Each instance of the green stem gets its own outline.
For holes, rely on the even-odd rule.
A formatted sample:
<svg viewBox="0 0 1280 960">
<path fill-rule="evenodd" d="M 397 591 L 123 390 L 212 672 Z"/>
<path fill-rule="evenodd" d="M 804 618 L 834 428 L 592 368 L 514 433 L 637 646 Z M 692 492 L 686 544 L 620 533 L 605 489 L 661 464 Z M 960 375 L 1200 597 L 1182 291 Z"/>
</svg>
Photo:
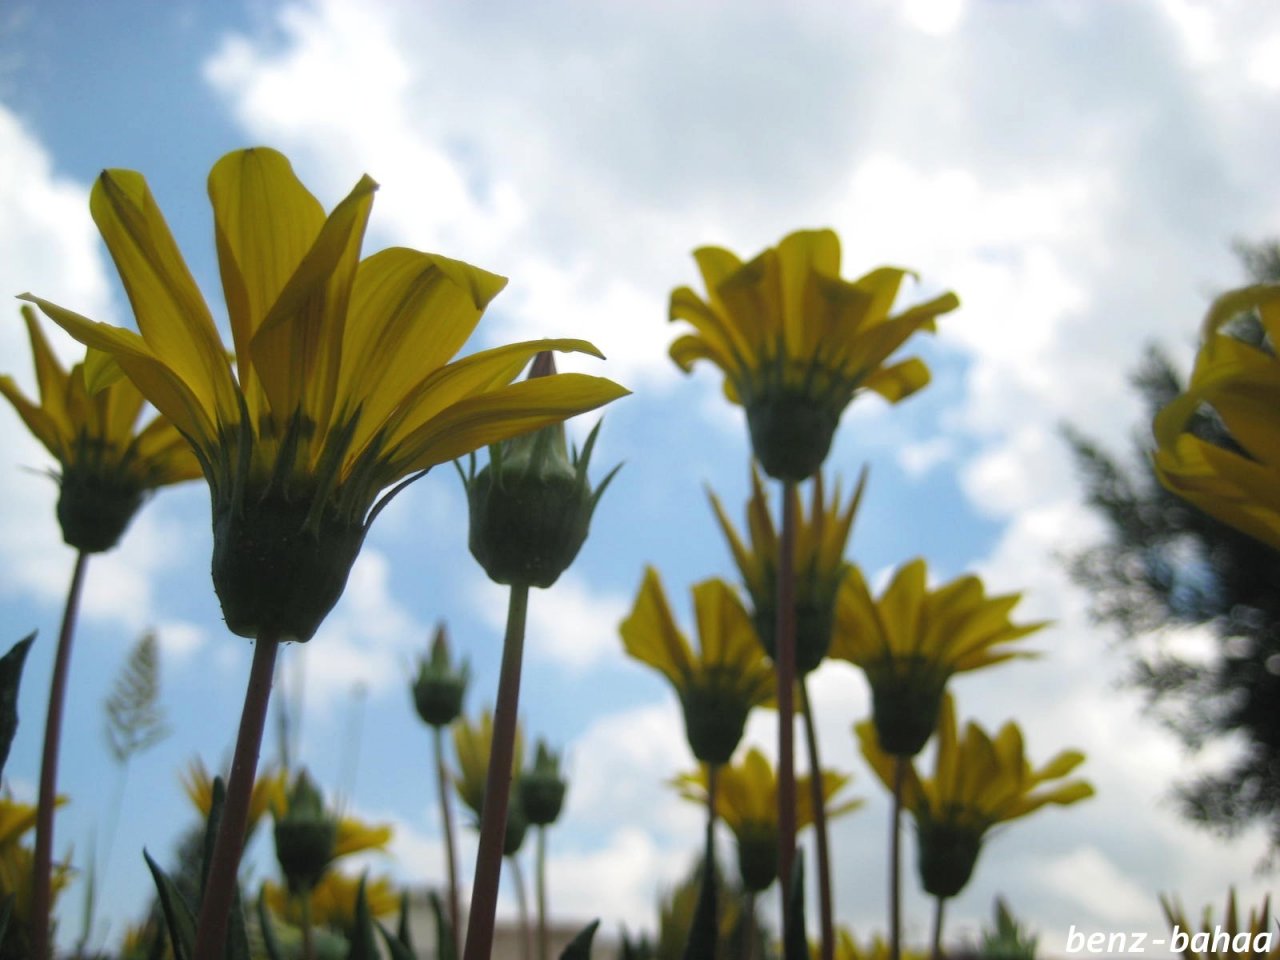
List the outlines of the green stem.
<svg viewBox="0 0 1280 960">
<path fill-rule="evenodd" d="M 825 790 L 814 717 L 811 702 L 808 694 L 806 678 L 801 677 L 799 688 L 809 758 L 811 803 L 814 822 L 818 864 L 819 902 L 821 929 L 821 960 L 834 960 L 834 941 L 833 898 L 830 853 L 825 806 Z"/>
<path fill-rule="evenodd" d="M 30 941 L 33 959 L 42 960 L 51 957 L 52 857 L 58 759 L 71 652 L 80 599 L 89 555 L 83 551 L 78 551 L 68 592 L 56 651 L 47 712 L 37 810 L 34 872 L 32 896 Z"/>
<path fill-rule="evenodd" d="M 941 948 L 942 934 L 944 921 L 945 897 L 938 896 L 935 902 L 934 922 L 931 943 L 931 960 L 941 960 L 942 956 Z"/>
<path fill-rule="evenodd" d="M 778 561 L 777 616 L 775 633 L 777 686 L 778 734 L 779 871 L 782 912 L 783 943 L 789 942 L 787 935 L 792 921 L 788 908 L 789 893 L 796 839 L 796 811 L 794 749 L 794 691 L 796 671 L 795 659 L 794 558 L 796 527 L 794 481 L 782 481 L 783 506 L 781 538 Z"/>
<path fill-rule="evenodd" d="M 460 910 L 457 879 L 455 843 L 452 817 L 448 786 L 448 775 L 445 765 L 442 727 L 433 726 L 433 735 L 437 782 L 445 848 L 448 889 L 448 902 L 449 916 L 454 938 L 459 935 Z"/>
<path fill-rule="evenodd" d="M 747 890 L 744 895 L 744 908 L 746 912 L 746 935 L 747 939 L 745 955 L 746 960 L 757 960 L 758 954 L 758 919 L 756 913 L 756 895 L 754 891 Z"/>
<path fill-rule="evenodd" d="M 540 824 L 537 828 L 536 871 L 536 891 L 538 918 L 538 960 L 549 960 L 550 949 L 547 910 L 546 855 L 546 824 Z"/>
<path fill-rule="evenodd" d="M 521 935 L 521 952 L 522 960 L 533 960 L 532 934 L 529 915 L 526 886 L 518 858 L 513 854 L 508 857 L 512 870 L 512 876 L 516 892 L 519 924 Z"/>
<path fill-rule="evenodd" d="M 895 755 L 893 759 L 894 768 L 893 777 L 893 796 L 891 830 L 891 848 L 889 885 L 890 915 L 889 919 L 890 935 L 890 960 L 900 960 L 901 956 L 900 932 L 901 928 L 901 880 L 900 871 L 901 849 L 901 815 L 903 786 L 907 759 Z"/>
<path fill-rule="evenodd" d="M 492 950 L 496 905 L 512 778 L 512 768 L 529 589 L 528 584 L 515 584 L 510 587 L 508 616 L 495 710 L 493 734 L 467 932 L 463 960 L 489 960 Z"/>
<path fill-rule="evenodd" d="M 311 891 L 307 890 L 300 895 L 300 908 L 302 932 L 302 960 L 315 960 L 315 952 L 311 900 Z"/>
<path fill-rule="evenodd" d="M 210 862 L 199 916 L 193 960 L 222 960 L 229 918 L 237 883 L 237 873 L 245 841 L 249 807 L 267 714 L 279 641 L 273 637 L 259 637 L 256 642 L 229 779 L 223 812 Z"/>
</svg>

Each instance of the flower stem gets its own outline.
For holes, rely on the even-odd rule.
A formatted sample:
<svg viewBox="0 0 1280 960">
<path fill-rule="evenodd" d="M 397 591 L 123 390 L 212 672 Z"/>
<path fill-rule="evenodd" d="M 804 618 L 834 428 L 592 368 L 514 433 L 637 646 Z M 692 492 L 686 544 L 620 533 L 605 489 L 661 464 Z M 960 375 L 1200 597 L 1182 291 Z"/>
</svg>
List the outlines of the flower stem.
<svg viewBox="0 0 1280 960">
<path fill-rule="evenodd" d="M 33 957 L 42 960 L 51 957 L 52 865 L 53 836 L 57 773 L 62 722 L 73 639 L 88 557 L 86 552 L 78 551 L 67 596 L 55 657 L 46 722 L 37 810 L 34 875 L 32 898 L 30 939 Z"/>
<path fill-rule="evenodd" d="M 903 784 L 907 760 L 899 756 L 894 757 L 892 818 L 891 823 L 891 844 L 889 884 L 889 897 L 890 909 L 889 924 L 890 946 L 890 960 L 900 960 L 901 954 L 900 932 L 901 928 L 901 882 L 900 871 L 901 849 L 901 813 Z"/>
<path fill-rule="evenodd" d="M 455 942 L 459 934 L 460 911 L 456 865 L 456 854 L 451 807 L 448 786 L 448 776 L 444 761 L 443 728 L 438 726 L 432 726 L 437 780 L 446 858 L 449 918 Z"/>
<path fill-rule="evenodd" d="M 508 857 L 512 870 L 512 876 L 516 892 L 519 923 L 521 934 L 521 954 L 522 960 L 533 960 L 532 934 L 529 915 L 526 886 L 518 858 L 513 854 Z"/>
<path fill-rule="evenodd" d="M 314 937 L 312 923 L 311 890 L 307 889 L 300 897 L 300 905 L 302 932 L 302 960 L 315 960 Z"/>
<path fill-rule="evenodd" d="M 538 960 L 549 960 L 550 945 L 547 918 L 546 849 L 546 825 L 540 824 L 537 828 L 536 871 L 536 891 L 538 918 Z"/>
<path fill-rule="evenodd" d="M 756 895 L 754 891 L 747 891 L 744 895 L 744 908 L 746 912 L 746 933 L 747 939 L 745 955 L 746 960 L 758 960 L 758 920 L 756 910 Z"/>
<path fill-rule="evenodd" d="M 464 954 L 464 960 L 489 960 L 492 949 L 496 905 L 512 777 L 512 767 L 529 590 L 528 584 L 513 584 L 510 588 L 508 616 L 495 710 L 492 741 Z"/>
<path fill-rule="evenodd" d="M 779 721 L 778 777 L 779 829 L 779 872 L 782 909 L 783 943 L 789 942 L 788 934 L 792 920 L 788 908 L 792 867 L 795 853 L 796 811 L 794 752 L 795 620 L 794 598 L 795 500 L 794 481 L 784 481 L 782 485 L 782 525 L 778 564 L 776 642 L 777 702 Z"/>
<path fill-rule="evenodd" d="M 834 934 L 833 901 L 830 854 L 825 806 L 825 791 L 815 724 L 806 678 L 801 677 L 799 688 L 809 760 L 811 803 L 813 814 L 818 863 L 819 903 L 821 927 L 821 960 L 834 960 Z"/>
<path fill-rule="evenodd" d="M 938 896 L 935 903 L 934 921 L 931 944 L 931 960 L 941 960 L 942 956 L 941 947 L 942 933 L 944 921 L 945 897 Z"/>
<path fill-rule="evenodd" d="M 243 852 L 250 801 L 268 708 L 279 641 L 273 637 L 259 637 L 256 642 L 229 779 L 223 812 L 210 862 L 199 916 L 193 960 L 222 960 L 230 912 L 236 890 L 238 866 Z"/>
</svg>

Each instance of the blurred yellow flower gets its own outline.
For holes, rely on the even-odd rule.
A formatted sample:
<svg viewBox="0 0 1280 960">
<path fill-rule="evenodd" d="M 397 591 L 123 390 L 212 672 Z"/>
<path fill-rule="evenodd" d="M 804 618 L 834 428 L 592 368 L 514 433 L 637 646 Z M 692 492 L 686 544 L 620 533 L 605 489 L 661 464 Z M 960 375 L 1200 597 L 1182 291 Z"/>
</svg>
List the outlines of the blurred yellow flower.
<svg viewBox="0 0 1280 960">
<path fill-rule="evenodd" d="M 777 780 L 775 771 L 761 752 L 754 747 L 749 749 L 740 764 L 726 764 L 718 769 L 716 781 L 715 813 L 734 834 L 737 841 L 740 874 L 747 889 L 756 892 L 764 891 L 776 878 L 779 843 Z M 823 788 L 828 820 L 859 808 L 863 801 L 859 799 L 847 799 L 833 805 L 832 800 L 851 780 L 851 776 L 828 769 L 823 769 Z M 697 772 L 684 774 L 676 778 L 675 784 L 682 797 L 706 805 L 708 778 L 706 767 L 702 765 Z M 814 822 L 809 776 L 796 777 L 796 826 L 800 830 Z"/>
<path fill-rule="evenodd" d="M 963 741 L 958 738 L 953 698 L 944 697 L 939 724 L 933 779 L 921 779 L 911 761 L 894 757 L 881 749 L 873 723 L 864 721 L 855 727 L 864 757 L 888 789 L 893 790 L 895 763 L 905 764 L 901 804 L 911 813 L 917 825 L 920 854 L 919 865 L 924 889 L 933 896 L 950 897 L 959 892 L 969 879 L 986 832 L 995 825 L 1020 818 L 1048 804 L 1067 805 L 1093 796 L 1093 786 L 1080 779 L 1049 785 L 1049 781 L 1061 781 L 1085 760 L 1083 753 L 1073 750 L 1063 751 L 1037 770 L 1025 758 L 1022 733 L 1017 724 L 1008 721 L 993 740 L 977 723 L 968 723 Z"/>
<path fill-rule="evenodd" d="M 164 416 L 153 417 L 140 431 L 135 432 L 145 399 L 133 384 L 122 380 L 99 392 L 90 392 L 86 384 L 87 370 L 112 366 L 110 359 L 91 350 L 84 363 L 76 363 L 69 372 L 63 369 L 40 328 L 34 311 L 28 306 L 21 307 L 31 343 L 40 402 L 28 400 L 9 375 L 0 376 L 0 393 L 8 399 L 31 432 L 58 462 L 59 499 L 58 516 L 66 543 L 85 552 L 99 552 L 113 547 L 147 494 L 156 488 L 201 476 L 200 466 L 186 441 Z"/>
<path fill-rule="evenodd" d="M 656 569 L 647 566 L 633 609 L 619 627 L 625 650 L 632 657 L 658 670 L 670 681 L 680 699 L 684 713 L 687 737 L 695 757 L 705 763 L 724 764 L 729 760 L 740 741 L 749 709 L 770 702 L 775 684 L 774 673 L 762 650 L 749 616 L 735 593 L 725 582 L 713 578 L 696 585 L 693 592 L 700 646 L 696 656 L 686 636 L 678 629 Z"/>
<path fill-rule="evenodd" d="M 901 756 L 912 756 L 922 748 L 937 725 L 938 711 L 947 680 L 954 675 L 1030 654 L 1009 649 L 1009 645 L 1047 625 L 1043 622 L 1015 625 L 1008 617 L 1021 595 L 987 596 L 980 578 L 966 575 L 930 590 L 925 561 L 917 558 L 899 569 L 879 600 L 874 599 L 859 568 L 853 567 L 841 586 L 831 655 L 862 667 L 872 688 L 874 717 L 883 750 Z"/>
<path fill-rule="evenodd" d="M 851 565 L 845 560 L 845 550 L 866 482 L 865 469 L 846 507 L 841 508 L 842 494 L 838 481 L 828 503 L 821 470 L 814 476 L 809 514 L 805 515 L 797 487 L 790 488 L 796 522 L 794 558 L 796 626 L 796 667 L 801 676 L 816 668 L 828 652 L 833 628 L 838 590 Z M 747 505 L 747 530 L 750 541 L 749 548 L 733 525 L 715 493 L 708 494 L 752 602 L 754 624 L 767 653 L 774 657 L 777 610 L 777 580 L 781 538 L 772 516 L 762 477 L 752 464 L 752 493 Z"/>
<path fill-rule="evenodd" d="M 265 813 L 274 809 L 283 802 L 287 788 L 287 774 L 283 771 L 270 768 L 259 773 L 252 788 L 246 832 L 246 844 Z M 187 769 L 180 777 L 185 792 L 202 817 L 207 819 L 212 806 L 213 779 L 200 758 L 196 757 L 188 765 Z"/>
<path fill-rule="evenodd" d="M 121 370 L 190 441 L 211 488 L 215 542 L 214 579 L 229 628 L 244 636 L 307 641 L 340 595 L 368 524 L 402 482 L 441 462 L 602 405 L 626 392 L 606 379 L 569 374 L 511 383 L 536 352 L 549 349 L 599 353 L 581 340 L 542 340 L 494 348 L 451 362 L 506 279 L 455 260 L 402 247 L 359 258 L 376 184 L 366 175 L 328 217 L 279 152 L 260 147 L 231 153 L 216 163 L 208 179 L 221 276 L 234 344 L 234 364 L 142 174 L 107 169 L 93 185 L 90 207 L 131 301 L 139 333 L 98 323 L 44 300 L 24 295 L 79 340 L 115 359 L 87 379 L 92 392 Z"/>
<path fill-rule="evenodd" d="M 487 709 L 482 711 L 473 725 L 463 715 L 453 726 L 454 745 L 459 767 L 454 779 L 454 784 L 459 796 L 477 817 L 477 826 L 482 815 L 487 785 L 487 777 L 493 737 L 493 712 Z M 517 722 L 513 744 L 511 788 L 508 799 L 508 813 L 503 848 L 504 855 L 511 855 L 517 852 L 522 844 L 528 825 L 517 783 L 523 764 L 523 733 Z"/>
<path fill-rule="evenodd" d="M 1205 319 L 1200 350 L 1187 389 L 1158 413 L 1153 424 L 1157 446 L 1154 456 L 1155 473 L 1166 487 L 1216 518 L 1280 550 L 1280 362 L 1275 351 L 1280 339 L 1280 285 L 1257 285 L 1233 291 L 1217 299 Z M 1265 340 L 1250 343 L 1233 332 L 1231 322 L 1246 312 L 1258 317 Z M 1214 417 L 1200 417 L 1207 407 Z"/>
<path fill-rule="evenodd" d="M 310 892 L 311 908 L 311 924 L 345 934 L 354 928 L 355 910 L 360 878 L 347 876 L 337 871 L 330 871 L 324 875 Z M 366 877 L 365 892 L 371 915 L 376 918 L 394 914 L 400 906 L 400 894 L 388 877 Z M 289 924 L 298 925 L 303 922 L 301 906 L 296 896 L 291 896 L 286 888 L 268 881 L 264 886 L 267 904 L 273 914 Z"/>
<path fill-rule="evenodd" d="M 890 944 L 879 934 L 870 939 L 865 947 L 860 947 L 852 934 L 848 929 L 841 927 L 836 929 L 836 939 L 834 947 L 834 960 L 891 960 Z M 901 960 L 923 960 L 930 955 L 926 952 L 902 949 L 900 953 Z M 821 944 L 810 944 L 810 955 L 815 960 L 822 956 Z"/>
<path fill-rule="evenodd" d="M 0 795 L 0 903 L 12 896 L 12 910 L 9 922 L 0 941 L 0 956 L 27 956 L 30 952 L 28 936 L 32 918 L 32 903 L 34 868 L 34 855 L 32 849 L 22 845 L 21 838 L 36 826 L 36 805 L 17 802 L 6 792 Z M 71 880 L 71 870 L 67 864 L 54 864 L 51 877 L 52 896 L 54 901 Z M 61 795 L 55 803 L 59 807 L 67 801 Z"/>
<path fill-rule="evenodd" d="M 858 392 L 869 388 L 894 403 L 924 386 L 930 377 L 926 366 L 916 358 L 886 366 L 887 359 L 914 331 L 934 329 L 935 317 L 960 305 L 954 293 L 947 293 L 890 316 L 906 270 L 882 266 L 854 282 L 840 278 L 840 242 L 833 230 L 796 231 L 746 264 L 726 248 L 704 247 L 693 252 L 707 291 L 706 300 L 689 287 L 679 287 L 670 297 L 670 319 L 687 321 L 695 330 L 678 338 L 669 349 L 673 360 L 687 373 L 700 358 L 712 361 L 724 371 L 726 396 L 746 409 L 755 454 L 770 477 L 800 481 L 815 473 L 825 458 L 841 413 Z"/>
</svg>

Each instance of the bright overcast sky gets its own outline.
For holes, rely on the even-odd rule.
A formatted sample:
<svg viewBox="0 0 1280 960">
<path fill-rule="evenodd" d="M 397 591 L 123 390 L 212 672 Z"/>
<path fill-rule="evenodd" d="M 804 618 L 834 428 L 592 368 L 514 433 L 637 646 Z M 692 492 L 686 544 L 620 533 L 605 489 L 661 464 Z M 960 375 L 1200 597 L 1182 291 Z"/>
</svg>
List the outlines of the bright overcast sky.
<svg viewBox="0 0 1280 960">
<path fill-rule="evenodd" d="M 971 884 L 950 910 L 951 932 L 973 931 L 1001 892 L 1059 954 L 1067 928 L 1163 934 L 1157 893 L 1177 893 L 1194 913 L 1235 884 L 1260 900 L 1260 833 L 1227 843 L 1181 823 L 1168 798 L 1172 780 L 1222 756 L 1190 758 L 1116 685 L 1125 665 L 1062 574 L 1058 556 L 1096 535 L 1058 429 L 1066 421 L 1120 449 L 1142 425 L 1126 376 L 1152 340 L 1186 364 L 1209 296 L 1242 280 L 1230 242 L 1274 235 L 1280 222 L 1280 13 L 1260 2 L 764 2 L 361 3 L 341 1 L 138 4 L 10 2 L 0 11 L 0 291 L 30 291 L 99 319 L 128 323 L 126 304 L 86 209 L 89 184 L 103 166 L 144 171 L 216 313 L 222 312 L 204 177 L 222 152 L 255 143 L 278 147 L 328 206 L 367 172 L 380 182 L 366 252 L 398 243 L 462 258 L 512 278 L 479 327 L 480 344 L 553 334 L 591 338 L 609 358 L 575 365 L 620 380 L 635 393 L 606 412 L 597 469 L 626 460 L 579 561 L 553 590 L 534 594 L 522 715 L 526 730 L 568 750 L 570 802 L 552 837 L 552 904 L 564 916 L 652 928 L 658 893 L 691 864 L 701 817 L 663 784 L 691 764 L 676 702 L 662 678 L 624 659 L 616 632 L 647 562 L 656 564 L 688 623 L 688 585 L 734 571 L 705 500 L 708 484 L 739 514 L 747 478 L 746 428 L 708 368 L 684 379 L 666 357 L 668 291 L 697 279 L 690 250 L 714 242 L 751 256 L 796 227 L 831 225 L 842 234 L 846 276 L 891 262 L 919 272 L 914 298 L 953 288 L 964 303 L 918 351 L 930 361 L 935 383 L 896 409 L 868 397 L 846 416 L 829 465 L 847 480 L 872 465 L 851 555 L 873 578 L 920 554 L 940 579 L 976 570 L 994 591 L 1024 591 L 1019 616 L 1057 621 L 1033 642 L 1045 657 L 954 682 L 960 713 L 992 725 L 1017 717 L 1037 762 L 1068 746 L 1083 748 L 1097 799 L 1013 824 L 989 842 Z M 427 736 L 408 706 L 408 665 L 441 617 L 475 668 L 469 711 L 493 701 L 504 600 L 466 553 L 465 507 L 455 470 L 438 468 L 379 517 L 341 603 L 311 644 L 284 652 L 290 684 L 306 701 L 300 758 L 359 815 L 396 824 L 395 855 L 372 863 L 408 882 L 438 881 L 442 871 Z M 194 484 L 158 494 L 115 552 L 92 559 L 72 677 L 57 844 L 82 866 L 119 777 L 103 747 L 101 705 L 128 646 L 148 626 L 159 632 L 172 737 L 131 765 L 103 910 L 116 927 L 139 914 L 150 887 L 139 848 L 167 857 L 191 816 L 177 773 L 196 754 L 215 767 L 228 757 L 249 662 L 249 643 L 225 634 L 210 585 L 207 492 Z M 22 724 L 7 773 L 14 793 L 33 796 L 52 648 L 73 556 L 57 534 L 48 460 L 7 407 L 0 414 L 0 616 L 13 640 L 39 627 L 21 697 Z M 885 798 L 854 750 L 850 727 L 868 711 L 863 679 L 844 665 L 826 665 L 815 678 L 825 754 L 871 802 L 834 828 L 837 916 L 863 936 L 884 928 Z M 34 388 L 16 301 L 0 332 L 0 367 Z M 906 900 L 909 935 L 926 938 L 928 904 L 914 891 Z M 80 885 L 62 899 L 62 937 L 79 933 Z M 772 753 L 774 719 L 753 718 L 748 737 Z"/>
</svg>

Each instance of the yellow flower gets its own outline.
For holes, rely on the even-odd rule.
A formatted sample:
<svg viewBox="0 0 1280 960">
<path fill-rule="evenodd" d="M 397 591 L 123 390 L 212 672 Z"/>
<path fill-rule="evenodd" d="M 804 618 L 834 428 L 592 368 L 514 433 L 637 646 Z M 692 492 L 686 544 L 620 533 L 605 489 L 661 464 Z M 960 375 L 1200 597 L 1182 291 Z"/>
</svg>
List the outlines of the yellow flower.
<svg viewBox="0 0 1280 960">
<path fill-rule="evenodd" d="M 835 960 L 889 960 L 891 955 L 889 943 L 879 933 L 869 940 L 865 947 L 860 947 L 851 932 L 847 928 L 839 927 L 836 931 L 836 937 L 834 953 Z M 925 960 L 929 953 L 901 949 L 900 954 L 901 960 Z M 810 947 L 811 957 L 816 960 L 821 956 L 821 946 L 813 943 Z"/>
<path fill-rule="evenodd" d="M 778 830 L 777 778 L 769 762 L 759 750 L 751 747 L 741 764 L 726 764 L 717 771 L 715 809 L 716 815 L 729 827 L 737 840 L 740 875 L 747 889 L 757 893 L 766 889 L 777 876 Z M 823 769 L 823 787 L 827 817 L 833 818 L 855 810 L 862 805 L 861 799 L 849 799 L 833 805 L 830 801 L 852 780 L 849 775 Z M 705 765 L 696 772 L 679 776 L 675 783 L 682 797 L 706 805 L 708 777 Z M 796 777 L 796 827 L 800 830 L 814 822 L 809 776 Z"/>
<path fill-rule="evenodd" d="M 933 896 L 950 897 L 959 892 L 969 879 L 986 832 L 995 825 L 1020 818 L 1048 804 L 1067 805 L 1092 796 L 1095 790 L 1084 780 L 1072 780 L 1049 786 L 1049 781 L 1061 781 L 1084 761 L 1084 754 L 1073 750 L 1063 751 L 1037 770 L 1025 758 L 1022 733 L 1016 723 L 1006 722 L 994 739 L 975 723 L 968 723 L 963 741 L 958 738 L 953 700 L 944 696 L 939 725 L 933 779 L 920 779 L 912 762 L 889 755 L 881 748 L 872 722 L 862 722 L 855 727 L 864 757 L 885 785 L 892 790 L 896 762 L 905 764 L 902 803 L 916 821 L 920 851 L 919 866 L 924 889 Z"/>
<path fill-rule="evenodd" d="M 947 680 L 954 675 L 1029 654 L 1008 649 L 1008 645 L 1044 627 L 1045 622 L 1016 625 L 1008 617 L 1021 596 L 1017 594 L 987 597 L 981 579 L 967 575 L 933 589 L 928 589 L 926 563 L 918 558 L 900 568 L 878 602 L 872 596 L 860 569 L 853 567 L 840 590 L 831 656 L 851 662 L 863 669 L 872 688 L 874 719 L 884 750 L 907 758 L 920 751 L 937 725 L 938 711 Z"/>
<path fill-rule="evenodd" d="M 16 802 L 7 792 L 0 795 L 0 904 L 12 895 L 12 904 L 9 922 L 0 939 L 0 956 L 27 956 L 30 952 L 28 937 L 31 920 L 34 867 L 34 855 L 32 849 L 22 845 L 21 838 L 36 826 L 36 809 L 35 805 Z M 67 864 L 54 864 L 51 881 L 52 896 L 54 900 L 71 880 L 71 870 Z M 66 802 L 66 798 L 59 796 L 55 805 L 60 806 Z"/>
<path fill-rule="evenodd" d="M 729 760 L 741 738 L 749 709 L 769 702 L 775 685 L 773 670 L 765 658 L 750 618 L 736 594 L 722 580 L 710 579 L 692 588 L 701 649 L 696 657 L 687 638 L 677 627 L 657 572 L 648 566 L 632 611 L 619 627 L 627 654 L 659 671 L 671 682 L 682 703 L 688 739 L 695 757 L 705 763 L 724 764 Z"/>
<path fill-rule="evenodd" d="M 365 176 L 328 217 L 279 152 L 259 148 L 230 153 L 217 163 L 208 177 L 221 275 L 234 343 L 234 364 L 226 353 L 213 319 L 141 174 L 108 169 L 93 186 L 90 209 L 121 275 L 140 333 L 100 324 L 39 298 L 25 295 L 80 341 L 107 354 L 191 443 L 212 490 L 215 583 L 229 628 L 240 635 L 307 641 L 340 595 L 369 523 L 400 485 L 436 464 L 604 404 L 626 392 L 606 379 L 570 374 L 511 383 L 540 349 L 598 352 L 583 340 L 548 340 L 497 347 L 451 362 L 506 279 L 455 260 L 402 247 L 359 258 L 376 183 Z M 112 378 L 106 365 L 87 377 L 91 392 Z"/>
<path fill-rule="evenodd" d="M 117 382 L 94 394 L 86 386 L 86 367 L 99 368 L 110 366 L 110 360 L 91 351 L 85 361 L 65 371 L 47 342 L 31 307 L 22 307 L 31 344 L 39 393 L 38 404 L 26 398 L 9 375 L 0 376 L 0 393 L 8 399 L 31 432 L 57 461 L 60 492 L 57 511 L 65 542 L 79 550 L 98 553 L 114 546 L 148 493 L 158 487 L 200 477 L 200 465 L 179 433 L 165 417 L 155 417 L 139 431 L 135 432 L 145 399 L 130 382 Z"/>
<path fill-rule="evenodd" d="M 1153 456 L 1156 474 L 1166 487 L 1217 519 L 1280 550 L 1280 363 L 1274 351 L 1280 340 L 1280 285 L 1257 285 L 1226 293 L 1213 304 L 1204 323 L 1201 348 L 1187 389 L 1157 414 L 1153 425 L 1158 448 Z M 1255 345 L 1237 337 L 1229 327 L 1230 322 L 1246 311 L 1257 311 L 1267 342 Z M 1206 429 L 1194 422 L 1207 406 L 1220 422 Z"/>
<path fill-rule="evenodd" d="M 453 726 L 454 743 L 459 769 L 454 778 L 454 784 L 459 796 L 475 815 L 478 823 L 483 811 L 493 735 L 493 712 L 487 709 L 481 712 L 474 725 L 463 716 Z M 523 733 L 517 723 L 513 747 L 511 788 L 508 801 L 508 815 L 504 840 L 504 855 L 514 854 L 522 844 L 528 825 L 517 786 L 517 780 L 523 767 Z"/>
<path fill-rule="evenodd" d="M 284 801 L 287 784 L 287 774 L 281 770 L 268 769 L 258 775 L 252 788 L 246 831 L 246 843 L 265 813 L 275 808 Z M 198 756 L 191 761 L 181 779 L 184 790 L 203 818 L 207 818 L 212 807 L 213 779 Z"/>
<path fill-rule="evenodd" d="M 315 926 L 346 933 L 354 928 L 356 901 L 361 879 L 332 871 L 324 876 L 310 892 L 311 906 L 311 922 Z M 400 906 L 400 896 L 390 879 L 385 876 L 365 879 L 365 893 L 371 915 L 376 918 L 394 914 Z M 302 923 L 301 909 L 296 897 L 290 895 L 286 889 L 268 881 L 265 885 L 265 893 L 268 906 L 276 916 L 291 924 L 297 925 Z"/>
<path fill-rule="evenodd" d="M 1273 960 L 1280 957 L 1280 945 L 1277 941 L 1277 931 L 1271 922 L 1269 897 L 1265 897 L 1260 907 L 1250 909 L 1246 924 L 1240 922 L 1235 891 L 1233 886 L 1229 891 L 1224 917 L 1221 922 L 1216 921 L 1211 907 L 1205 906 L 1199 926 L 1189 921 L 1179 902 L 1162 895 L 1160 901 L 1167 920 L 1174 929 L 1169 948 L 1188 960 Z"/>
<path fill-rule="evenodd" d="M 823 478 L 820 471 L 814 477 L 809 517 L 805 517 L 798 488 L 790 488 L 796 524 L 794 557 L 796 628 L 796 667 L 801 676 L 816 668 L 829 650 L 835 615 L 837 592 L 850 566 L 843 556 L 866 482 L 865 469 L 846 508 L 841 512 L 841 491 L 838 482 L 829 503 L 825 499 Z M 753 622 L 767 653 L 774 657 L 777 608 L 777 573 L 780 554 L 780 535 L 774 523 L 762 477 L 752 464 L 752 494 L 747 505 L 747 529 L 750 539 L 750 548 L 743 542 L 714 493 L 709 493 L 712 505 L 753 604 Z"/>
<path fill-rule="evenodd" d="M 690 322 L 695 332 L 677 338 L 669 353 L 686 373 L 698 359 L 709 359 L 723 370 L 726 396 L 746 409 L 755 454 L 770 477 L 799 481 L 813 474 L 825 459 L 841 413 L 857 393 L 868 388 L 895 402 L 923 387 L 930 377 L 926 366 L 917 358 L 886 366 L 886 360 L 915 330 L 933 330 L 935 317 L 960 305 L 950 292 L 891 316 L 891 310 L 907 270 L 882 267 L 853 282 L 840 278 L 840 241 L 832 230 L 806 230 L 793 233 L 746 264 L 730 251 L 708 246 L 693 252 L 707 291 L 705 300 L 688 286 L 671 293 L 670 319 Z"/>
</svg>

